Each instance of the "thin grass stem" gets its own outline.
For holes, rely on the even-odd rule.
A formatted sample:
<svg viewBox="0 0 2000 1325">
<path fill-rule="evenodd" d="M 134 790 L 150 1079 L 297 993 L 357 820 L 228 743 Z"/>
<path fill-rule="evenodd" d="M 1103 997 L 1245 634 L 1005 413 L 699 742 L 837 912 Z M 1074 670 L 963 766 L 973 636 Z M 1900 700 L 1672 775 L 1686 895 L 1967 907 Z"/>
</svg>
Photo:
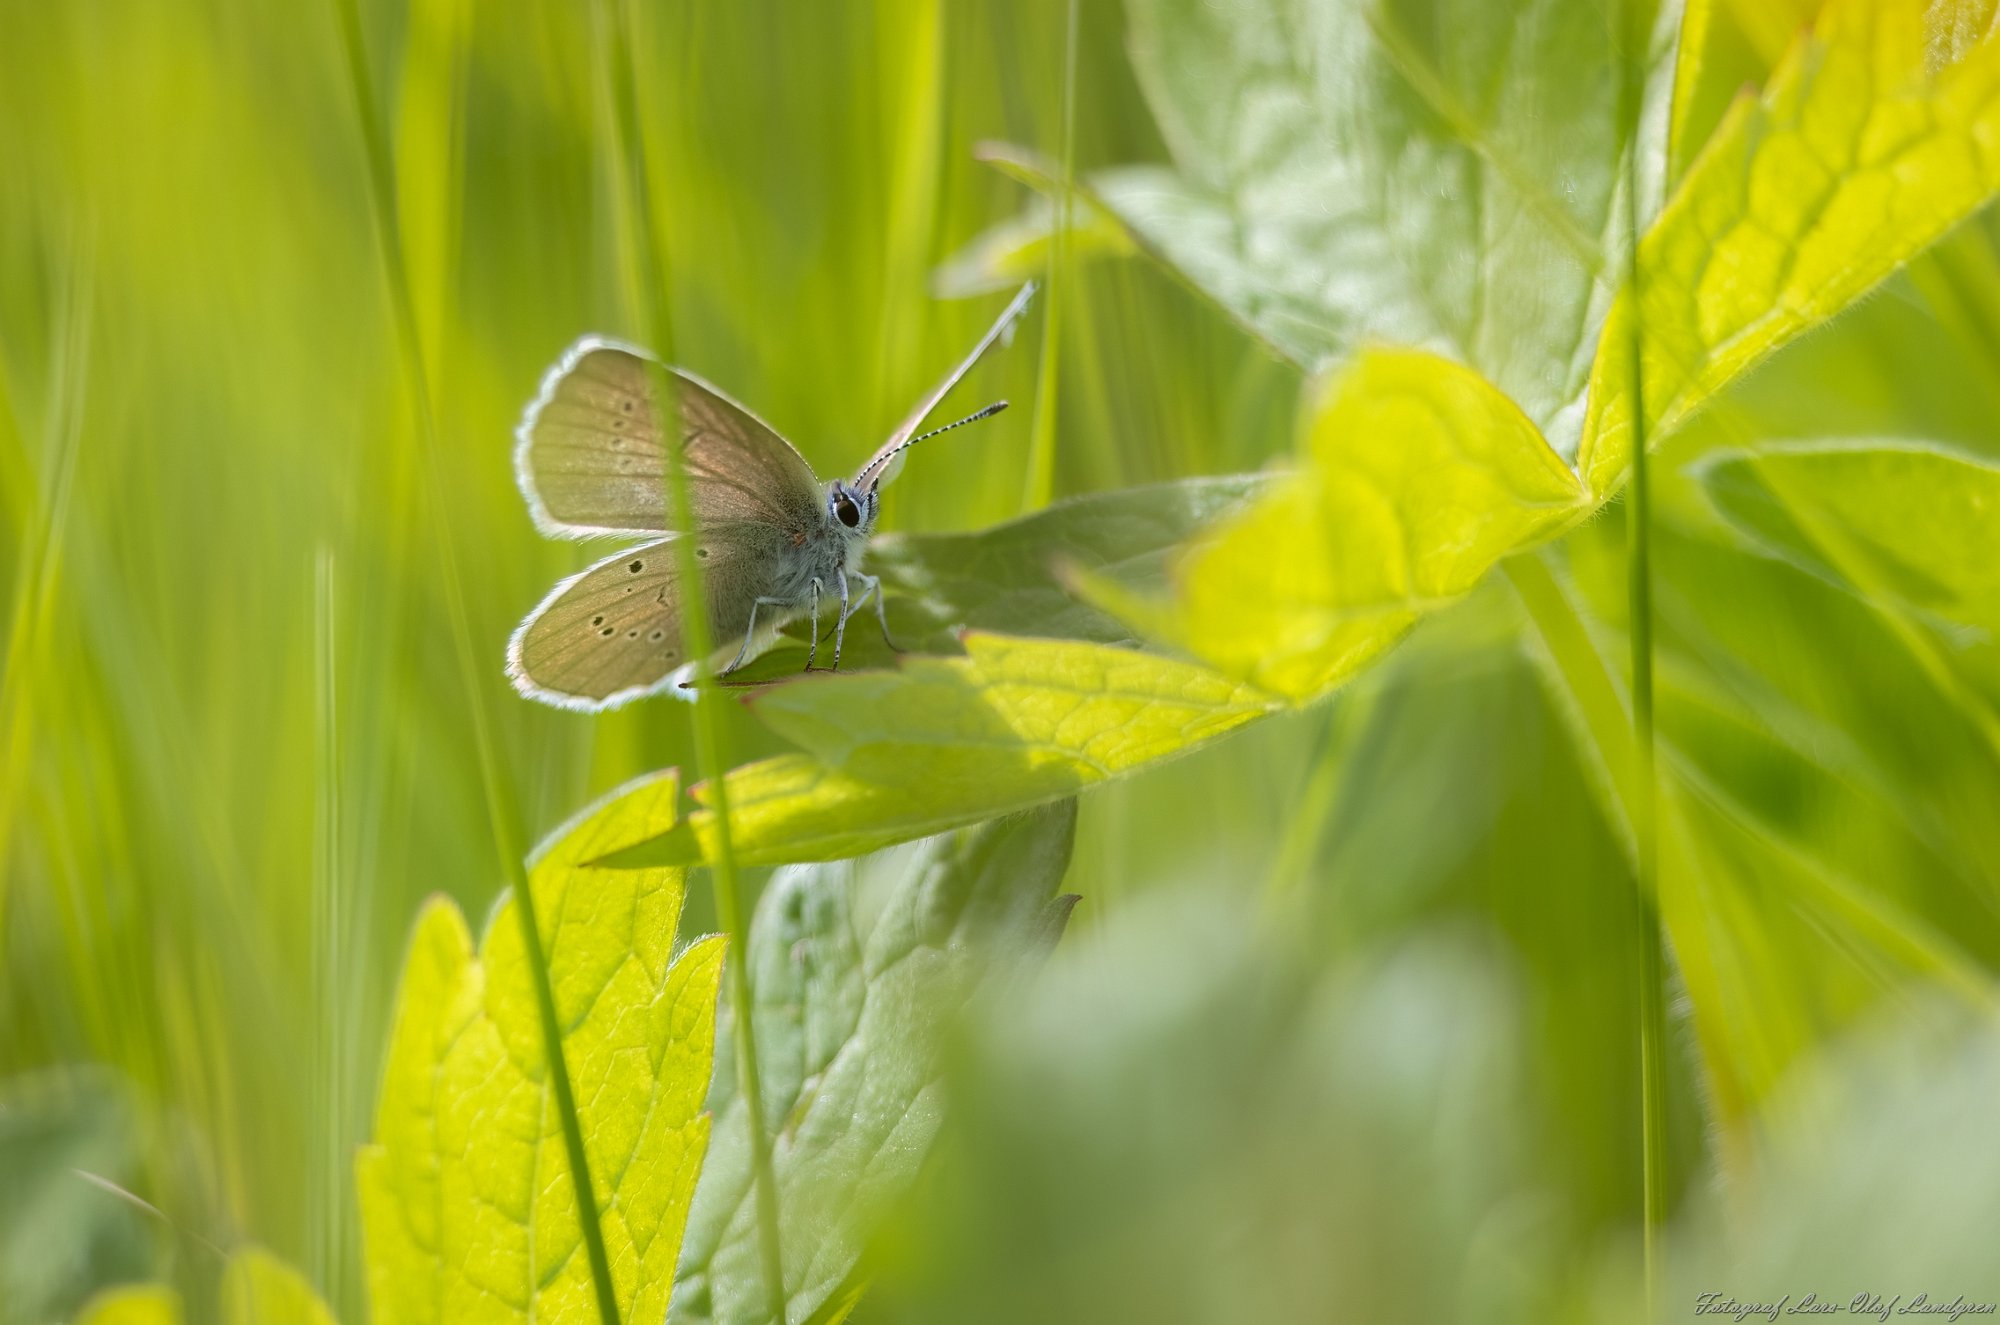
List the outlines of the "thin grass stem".
<svg viewBox="0 0 2000 1325">
<path fill-rule="evenodd" d="M 1634 768 L 1628 805 L 1635 852 L 1636 908 L 1641 959 L 1639 988 L 1643 1215 L 1643 1279 L 1648 1319 L 1660 1318 L 1660 1240 L 1665 1218 L 1665 957 L 1660 915 L 1652 625 L 1651 498 L 1643 369 L 1644 286 L 1639 250 L 1642 185 L 1643 96 L 1646 38 L 1639 5 L 1620 7 L 1624 122 L 1631 137 L 1626 153 L 1626 218 L 1624 290 L 1633 312 L 1624 348 L 1631 387 L 1632 457 L 1627 527 L 1630 666 Z"/>
<path fill-rule="evenodd" d="M 1055 437 L 1059 391 L 1061 324 L 1069 274 L 1069 234 L 1073 212 L 1076 79 L 1078 52 L 1079 0 L 1070 0 L 1067 7 L 1064 67 L 1061 107 L 1060 187 L 1055 201 L 1046 284 L 1044 332 L 1040 356 L 1027 483 L 1023 498 L 1023 511 L 1034 511 L 1048 504 L 1053 497 Z"/>
<path fill-rule="evenodd" d="M 752 1159 L 759 1252 L 771 1319 L 785 1321 L 786 1307 L 776 1185 L 765 1121 L 747 965 L 748 925 L 743 911 L 730 820 L 726 755 L 717 707 L 721 697 L 713 681 L 713 641 L 695 538 L 672 540 L 682 598 L 683 646 L 694 668 L 693 733 L 698 774 L 708 786 L 717 844 L 711 866 L 715 909 L 730 946 L 725 964 L 740 1095 L 744 1101 Z M 675 352 L 666 261 L 653 208 L 639 103 L 631 0 L 604 0 L 616 154 L 622 163 L 637 276 L 633 308 L 660 363 L 671 362 Z M 685 531 L 695 529 L 690 489 L 681 449 L 667 445 L 668 528 Z M 678 409 L 669 374 L 654 367 L 654 394 L 661 401 L 665 436 L 678 437 Z"/>
</svg>

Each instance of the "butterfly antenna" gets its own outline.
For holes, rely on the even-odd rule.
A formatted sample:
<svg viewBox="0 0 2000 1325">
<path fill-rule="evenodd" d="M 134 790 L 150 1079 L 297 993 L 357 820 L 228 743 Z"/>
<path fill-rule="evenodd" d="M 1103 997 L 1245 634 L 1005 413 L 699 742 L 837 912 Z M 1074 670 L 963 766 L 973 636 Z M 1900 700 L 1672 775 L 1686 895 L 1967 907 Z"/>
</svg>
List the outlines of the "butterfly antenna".
<svg viewBox="0 0 2000 1325">
<path fill-rule="evenodd" d="M 1008 407 L 1009 401 L 1000 400 L 968 416 L 910 438 L 874 461 L 855 479 L 856 488 L 866 488 L 881 471 L 897 456 L 917 443 L 974 422 L 980 421 L 998 414 Z"/>
</svg>

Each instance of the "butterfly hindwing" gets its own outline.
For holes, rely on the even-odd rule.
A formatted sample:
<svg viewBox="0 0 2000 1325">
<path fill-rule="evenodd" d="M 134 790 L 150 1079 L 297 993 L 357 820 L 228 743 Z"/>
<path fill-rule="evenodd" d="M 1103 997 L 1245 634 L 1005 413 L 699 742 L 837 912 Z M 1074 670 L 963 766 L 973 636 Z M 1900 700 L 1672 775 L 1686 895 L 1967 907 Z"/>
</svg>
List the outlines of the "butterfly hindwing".
<svg viewBox="0 0 2000 1325">
<path fill-rule="evenodd" d="M 672 540 L 662 540 L 627 549 L 604 559 L 558 585 L 516 630 L 508 649 L 508 672 L 518 691 L 565 708 L 607 709 L 663 688 L 687 675 L 689 661 L 683 634 L 683 606 Z M 719 667 L 736 656 L 751 621 L 752 604 L 775 588 L 770 569 L 777 564 L 773 540 L 779 537 L 769 526 L 740 524 L 708 530 L 697 545 L 708 600 L 713 661 Z M 756 617 L 760 640 L 767 640 L 789 615 L 786 610 L 767 604 Z"/>
<path fill-rule="evenodd" d="M 678 369 L 661 369 L 638 350 L 593 336 L 575 344 L 551 372 L 517 433 L 516 474 L 538 526 L 556 536 L 667 532 L 667 454 L 654 374 L 664 371 L 673 378 L 678 401 L 684 462 L 697 526 L 754 521 L 794 532 L 816 517 L 821 501 L 818 479 L 799 452 L 751 412 L 708 383 Z"/>
</svg>

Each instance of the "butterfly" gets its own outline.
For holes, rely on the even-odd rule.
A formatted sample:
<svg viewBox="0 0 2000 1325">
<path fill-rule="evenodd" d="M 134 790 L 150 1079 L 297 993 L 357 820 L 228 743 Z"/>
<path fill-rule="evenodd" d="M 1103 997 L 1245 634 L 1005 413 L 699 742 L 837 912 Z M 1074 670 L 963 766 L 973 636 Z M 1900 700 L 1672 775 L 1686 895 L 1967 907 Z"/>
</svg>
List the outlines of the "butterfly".
<svg viewBox="0 0 2000 1325">
<path fill-rule="evenodd" d="M 710 383 L 682 369 L 663 366 L 642 348 L 592 335 L 569 348 L 545 378 L 516 433 L 515 472 L 535 525 L 550 538 L 649 537 L 560 582 L 513 632 L 507 648 L 507 674 L 520 694 L 561 707 L 594 712 L 684 685 L 695 672 L 683 635 L 683 598 L 672 541 L 692 536 L 702 577 L 717 674 L 732 672 L 770 645 L 782 625 L 810 614 L 813 638 L 807 671 L 818 657 L 820 608 L 838 603 L 832 665 L 837 671 L 847 620 L 869 602 L 892 649 L 880 581 L 861 570 L 863 552 L 878 519 L 881 487 L 898 473 L 909 446 L 1001 411 L 1004 400 L 930 433 L 917 430 L 988 349 L 1010 337 L 1035 290 L 1024 285 L 979 343 L 910 413 L 852 479 L 822 483 L 800 453 L 763 420 Z M 667 515 L 668 439 L 656 390 L 661 374 L 670 379 L 678 404 L 678 439 L 695 528 L 670 529 Z"/>
</svg>

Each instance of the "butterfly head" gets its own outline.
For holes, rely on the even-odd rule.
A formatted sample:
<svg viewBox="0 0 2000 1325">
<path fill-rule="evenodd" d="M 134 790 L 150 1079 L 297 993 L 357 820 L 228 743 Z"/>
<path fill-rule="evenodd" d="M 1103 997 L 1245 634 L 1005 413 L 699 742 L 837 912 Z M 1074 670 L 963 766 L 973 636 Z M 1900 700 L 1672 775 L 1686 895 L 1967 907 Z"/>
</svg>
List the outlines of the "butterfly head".
<svg viewBox="0 0 2000 1325">
<path fill-rule="evenodd" d="M 850 538 L 866 538 L 872 531 L 879 513 L 879 490 L 872 484 L 865 487 L 853 486 L 837 478 L 828 486 L 826 502 L 830 522 Z"/>
</svg>

